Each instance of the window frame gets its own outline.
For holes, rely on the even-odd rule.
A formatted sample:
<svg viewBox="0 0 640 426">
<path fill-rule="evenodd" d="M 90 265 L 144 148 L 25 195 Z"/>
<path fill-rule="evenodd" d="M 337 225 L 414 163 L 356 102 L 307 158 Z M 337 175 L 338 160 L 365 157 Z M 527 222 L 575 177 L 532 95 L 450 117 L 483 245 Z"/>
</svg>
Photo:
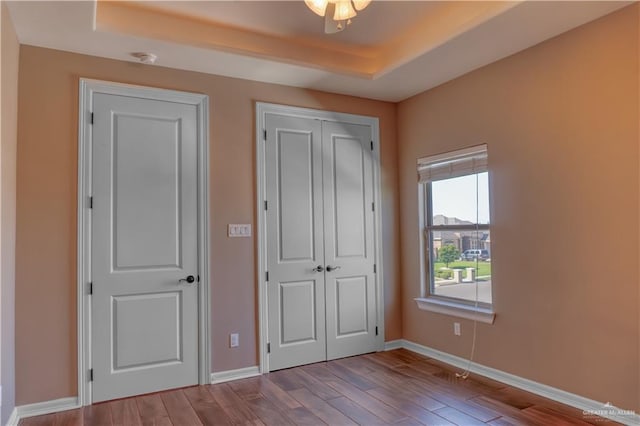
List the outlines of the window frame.
<svg viewBox="0 0 640 426">
<path fill-rule="evenodd" d="M 487 224 L 476 223 L 468 225 L 433 225 L 432 179 L 418 183 L 418 193 L 420 260 L 421 296 L 414 300 L 420 309 L 479 321 L 492 324 L 495 318 L 493 295 L 493 276 L 491 281 L 492 297 L 491 303 L 452 297 L 435 294 L 434 287 L 435 283 L 434 252 L 434 242 L 433 233 L 439 231 L 486 231 L 491 232 L 491 222 Z M 482 170 L 475 170 L 452 177 L 469 176 L 485 172 L 490 173 L 487 166 Z M 456 157 L 457 151 L 451 154 L 452 158 Z M 424 160 L 419 158 L 418 162 L 419 166 Z M 489 198 L 491 201 L 491 192 L 489 187 Z M 437 156 L 441 159 L 444 155 Z"/>
</svg>

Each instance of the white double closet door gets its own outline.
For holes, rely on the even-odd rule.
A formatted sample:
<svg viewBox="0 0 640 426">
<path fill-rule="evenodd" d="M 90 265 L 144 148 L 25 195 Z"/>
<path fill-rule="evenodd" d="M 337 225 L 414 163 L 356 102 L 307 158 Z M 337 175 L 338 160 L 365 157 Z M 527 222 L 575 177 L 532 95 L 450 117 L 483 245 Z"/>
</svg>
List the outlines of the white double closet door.
<svg viewBox="0 0 640 426">
<path fill-rule="evenodd" d="M 375 272 L 374 179 L 372 145 L 372 128 L 368 126 L 266 113 L 265 118 L 266 131 L 265 164 L 266 186 L 266 245 L 269 369 L 273 370 L 370 352 L 377 350 L 377 292 Z"/>
</svg>

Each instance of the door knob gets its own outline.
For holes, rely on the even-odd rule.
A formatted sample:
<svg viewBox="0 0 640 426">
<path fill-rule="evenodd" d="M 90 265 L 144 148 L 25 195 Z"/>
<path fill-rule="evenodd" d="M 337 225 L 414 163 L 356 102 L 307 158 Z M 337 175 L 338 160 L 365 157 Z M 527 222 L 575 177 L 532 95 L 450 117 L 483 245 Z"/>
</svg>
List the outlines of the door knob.
<svg viewBox="0 0 640 426">
<path fill-rule="evenodd" d="M 321 265 L 319 265 L 313 269 L 313 271 L 318 272 L 323 272 L 324 270 L 323 266 Z"/>
<path fill-rule="evenodd" d="M 330 265 L 326 267 L 326 270 L 329 272 L 342 268 L 339 266 L 330 266 Z"/>
<path fill-rule="evenodd" d="M 193 275 L 189 275 L 185 278 L 179 279 L 178 282 L 179 284 L 184 282 L 188 284 L 191 284 L 195 282 L 195 278 Z"/>
</svg>

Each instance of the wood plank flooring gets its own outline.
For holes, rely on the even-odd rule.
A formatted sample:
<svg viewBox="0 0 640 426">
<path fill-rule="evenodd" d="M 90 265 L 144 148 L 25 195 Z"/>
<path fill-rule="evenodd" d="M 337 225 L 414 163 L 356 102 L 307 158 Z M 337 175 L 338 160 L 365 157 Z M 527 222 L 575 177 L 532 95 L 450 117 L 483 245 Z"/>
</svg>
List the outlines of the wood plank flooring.
<svg viewBox="0 0 640 426">
<path fill-rule="evenodd" d="M 462 426 L 485 425 L 501 426 L 516 425 L 612 425 L 616 423 L 603 419 L 585 418 L 581 411 L 473 374 L 466 380 L 458 379 L 450 366 L 403 349 L 399 349 L 277 371 L 263 376 L 214 385 L 197 386 L 97 404 L 80 409 L 24 419 L 20 422 L 21 426 L 49 425 L 60 426 L 165 425 L 186 426 L 239 424 L 246 425 L 385 425 L 458 425 Z"/>
</svg>

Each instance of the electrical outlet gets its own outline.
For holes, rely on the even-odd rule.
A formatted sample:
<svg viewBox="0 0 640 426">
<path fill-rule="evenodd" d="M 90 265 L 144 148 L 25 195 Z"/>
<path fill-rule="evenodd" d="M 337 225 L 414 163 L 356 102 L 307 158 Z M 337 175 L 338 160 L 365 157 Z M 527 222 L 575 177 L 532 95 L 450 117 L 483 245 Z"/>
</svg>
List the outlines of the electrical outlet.
<svg viewBox="0 0 640 426">
<path fill-rule="evenodd" d="M 238 347 L 239 345 L 239 334 L 237 333 L 231 333 L 230 336 L 230 347 L 233 348 Z"/>
<path fill-rule="evenodd" d="M 459 336 L 461 336 L 461 328 L 460 323 L 456 322 L 454 322 L 454 335 Z"/>
</svg>

